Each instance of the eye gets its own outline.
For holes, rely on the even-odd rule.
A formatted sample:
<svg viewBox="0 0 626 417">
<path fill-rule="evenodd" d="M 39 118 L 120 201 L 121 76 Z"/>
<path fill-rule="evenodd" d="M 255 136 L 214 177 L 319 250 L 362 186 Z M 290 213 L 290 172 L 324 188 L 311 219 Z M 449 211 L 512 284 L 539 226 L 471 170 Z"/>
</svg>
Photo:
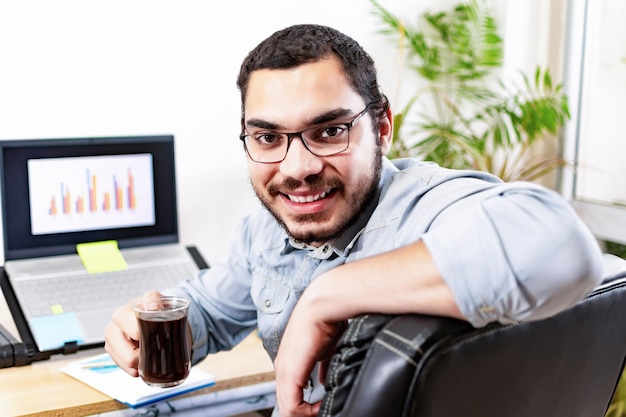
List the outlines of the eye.
<svg viewBox="0 0 626 417">
<path fill-rule="evenodd" d="M 274 145 L 280 143 L 283 135 L 279 134 L 275 132 L 261 132 L 250 135 L 259 145 Z"/>
<path fill-rule="evenodd" d="M 345 129 L 345 127 L 339 126 L 329 126 L 324 129 L 324 136 L 329 137 L 333 137 L 341 135 L 342 133 Z"/>
<path fill-rule="evenodd" d="M 347 127 L 343 125 L 330 125 L 311 130 L 310 134 L 312 139 L 322 141 L 331 141 L 337 139 L 343 138 L 344 134 L 347 130 Z"/>
</svg>

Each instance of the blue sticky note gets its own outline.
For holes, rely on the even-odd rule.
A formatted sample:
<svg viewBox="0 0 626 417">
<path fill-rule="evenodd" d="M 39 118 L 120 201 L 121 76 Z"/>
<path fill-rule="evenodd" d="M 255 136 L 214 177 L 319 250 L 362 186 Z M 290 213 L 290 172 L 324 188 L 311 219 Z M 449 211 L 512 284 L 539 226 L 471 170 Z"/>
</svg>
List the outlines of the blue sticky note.
<svg viewBox="0 0 626 417">
<path fill-rule="evenodd" d="M 30 320 L 31 329 L 38 347 L 40 351 L 51 350 L 63 347 L 65 343 L 70 342 L 80 343 L 84 340 L 84 336 L 78 321 L 74 313 L 53 314 L 53 315 L 34 318 Z"/>
</svg>

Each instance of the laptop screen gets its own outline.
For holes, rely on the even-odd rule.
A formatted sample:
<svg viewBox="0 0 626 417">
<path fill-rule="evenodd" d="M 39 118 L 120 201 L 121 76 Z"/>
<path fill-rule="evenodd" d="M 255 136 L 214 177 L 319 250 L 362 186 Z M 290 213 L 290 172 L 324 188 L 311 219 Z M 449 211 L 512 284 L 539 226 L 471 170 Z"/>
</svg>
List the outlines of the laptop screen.
<svg viewBox="0 0 626 417">
<path fill-rule="evenodd" d="M 158 136 L 17 140 L 0 141 L 0 168 L 5 260 L 76 253 L 76 244 L 106 240 L 117 240 L 120 248 L 154 244 L 178 242 L 174 157 L 174 138 L 170 135 Z"/>
</svg>

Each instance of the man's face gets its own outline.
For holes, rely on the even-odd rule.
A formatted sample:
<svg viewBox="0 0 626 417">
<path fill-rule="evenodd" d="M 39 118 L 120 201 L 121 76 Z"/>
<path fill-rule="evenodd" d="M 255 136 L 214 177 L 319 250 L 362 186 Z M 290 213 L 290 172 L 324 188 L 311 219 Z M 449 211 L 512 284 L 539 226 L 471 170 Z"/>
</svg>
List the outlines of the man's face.
<svg viewBox="0 0 626 417">
<path fill-rule="evenodd" d="M 390 112 L 381 121 L 373 120 L 368 112 L 349 129 L 349 148 L 340 154 L 323 157 L 316 156 L 307 150 L 300 137 L 293 137 L 285 159 L 280 162 L 265 164 L 255 162 L 248 158 L 249 175 L 256 194 L 264 205 L 294 239 L 316 245 L 320 245 L 340 235 L 357 217 L 365 204 L 375 191 L 380 176 L 381 156 L 387 152 L 391 133 Z M 346 123 L 351 121 L 367 106 L 361 96 L 353 90 L 345 77 L 338 61 L 333 58 L 303 65 L 291 69 L 259 70 L 251 73 L 246 100 L 244 126 L 247 133 L 270 130 L 276 132 L 296 132 L 312 127 L 329 124 Z M 379 135 L 381 145 L 376 143 Z"/>
</svg>

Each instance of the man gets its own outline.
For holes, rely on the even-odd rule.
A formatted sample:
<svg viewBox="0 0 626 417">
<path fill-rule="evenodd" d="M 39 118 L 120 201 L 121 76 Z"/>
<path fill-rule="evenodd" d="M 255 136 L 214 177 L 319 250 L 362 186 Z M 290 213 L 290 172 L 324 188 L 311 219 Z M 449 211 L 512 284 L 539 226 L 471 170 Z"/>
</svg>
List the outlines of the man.
<svg viewBox="0 0 626 417">
<path fill-rule="evenodd" d="M 330 28 L 316 25 L 296 25 L 275 33 L 250 52 L 242 64 L 238 80 L 242 103 L 242 140 L 247 153 L 250 181 L 264 208 L 244 219 L 228 259 L 167 292 L 192 299 L 189 318 L 195 364 L 208 354 L 233 347 L 257 327 L 275 365 L 278 408 L 282 416 L 315 416 L 324 390 L 314 371 L 328 356 L 346 320 L 365 312 L 434 314 L 462 318 L 479 327 L 493 321 L 508 322 L 545 318 L 577 302 L 598 284 L 602 271 L 602 257 L 595 240 L 563 199 L 553 192 L 529 183 L 506 184 L 486 173 L 446 170 L 435 165 L 412 160 L 391 161 L 384 157 L 390 146 L 393 117 L 386 98 L 379 89 L 373 61 L 354 40 Z M 121 367 L 136 377 L 138 330 L 129 305 L 119 308 L 106 332 L 106 349 Z"/>
</svg>

